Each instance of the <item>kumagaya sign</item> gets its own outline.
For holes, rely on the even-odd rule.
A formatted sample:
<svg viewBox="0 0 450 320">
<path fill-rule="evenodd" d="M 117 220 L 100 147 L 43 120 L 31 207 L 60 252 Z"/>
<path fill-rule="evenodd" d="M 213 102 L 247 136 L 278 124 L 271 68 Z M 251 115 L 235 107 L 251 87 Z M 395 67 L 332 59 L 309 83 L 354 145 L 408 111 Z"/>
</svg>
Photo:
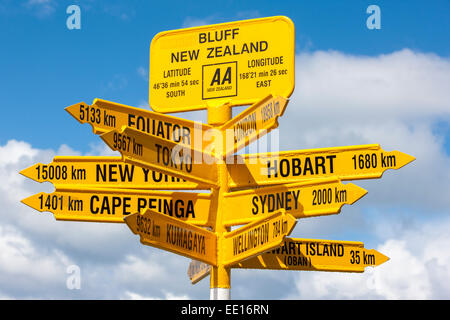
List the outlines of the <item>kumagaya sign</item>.
<svg viewBox="0 0 450 320">
<path fill-rule="evenodd" d="M 294 90 L 294 63 L 295 49 L 294 26 L 291 20 L 282 16 L 248 20 L 162 32 L 156 35 L 152 40 L 150 49 L 149 104 L 156 111 L 166 113 L 205 109 L 210 105 L 221 105 L 227 103 L 234 105 L 248 105 L 256 102 L 269 94 L 278 95 L 288 98 Z"/>
</svg>

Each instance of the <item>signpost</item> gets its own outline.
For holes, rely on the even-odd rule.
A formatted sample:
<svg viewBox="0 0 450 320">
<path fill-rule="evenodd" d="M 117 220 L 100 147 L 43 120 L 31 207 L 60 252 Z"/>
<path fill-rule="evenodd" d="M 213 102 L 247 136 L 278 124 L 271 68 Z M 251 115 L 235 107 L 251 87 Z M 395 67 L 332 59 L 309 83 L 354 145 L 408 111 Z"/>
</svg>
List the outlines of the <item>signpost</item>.
<svg viewBox="0 0 450 320">
<path fill-rule="evenodd" d="M 215 186 L 218 184 L 217 171 L 214 158 L 207 154 L 197 150 L 182 146 L 174 142 L 165 140 L 155 136 L 152 136 L 128 127 L 124 127 L 122 131 L 113 130 L 100 135 L 104 142 L 113 150 L 119 151 L 122 155 L 125 162 L 155 170 L 190 181 L 211 186 Z"/>
<path fill-rule="evenodd" d="M 96 98 L 91 106 L 83 102 L 68 106 L 65 110 L 81 123 L 88 123 L 110 148 L 121 153 L 121 157 L 56 157 L 48 164 L 39 163 L 20 171 L 22 175 L 39 182 L 50 182 L 56 187 L 53 193 L 38 193 L 21 201 L 40 212 L 51 211 L 57 220 L 126 223 L 133 233 L 140 236 L 141 243 L 194 259 L 187 272 L 193 284 L 210 275 L 210 299 L 230 299 L 231 268 L 363 272 L 366 266 L 377 266 L 390 259 L 375 250 L 365 249 L 362 242 L 286 238 L 293 230 L 299 218 L 338 214 L 344 204 L 353 204 L 368 192 L 350 182 L 344 185 L 341 181 L 380 178 L 387 169 L 399 169 L 415 158 L 399 151 L 384 151 L 378 144 L 240 155 L 234 154 L 278 126 L 278 118 L 283 115 L 295 84 L 295 50 L 294 25 L 289 18 L 277 16 L 158 33 L 151 42 L 149 92 L 150 105 L 154 112 Z M 172 116 L 163 113 L 191 111 L 207 109 L 208 125 Z M 247 109 L 232 118 L 232 107 L 248 105 Z M 196 190 L 192 192 L 172 191 L 182 189 Z M 232 231 L 231 226 L 243 225 Z"/>
<path fill-rule="evenodd" d="M 322 271 L 353 272 L 364 272 L 365 267 L 370 266 L 379 266 L 390 259 L 374 249 L 365 249 L 363 242 L 302 239 L 286 238 L 280 247 L 271 251 L 262 254 L 256 257 L 240 262 L 233 266 L 235 268 L 258 269 L 291 270 Z"/>
<path fill-rule="evenodd" d="M 280 184 L 331 177 L 336 177 L 342 180 L 354 180 L 380 178 L 387 169 L 398 169 L 413 161 L 414 157 L 398 151 L 385 152 L 378 144 L 365 145 L 315 149 L 288 151 L 273 153 L 262 153 L 246 155 L 237 155 L 233 165 L 228 166 L 230 188 L 246 188 L 258 186 Z"/>
<path fill-rule="evenodd" d="M 231 192 L 226 194 L 224 198 L 224 219 L 223 224 L 227 226 L 245 224 L 253 221 L 261 217 L 277 210 L 282 209 L 296 218 L 302 218 L 333 214 L 339 213 L 343 204 L 352 204 L 365 195 L 367 191 L 353 184 L 343 184 L 336 178 L 330 178 L 313 181 L 259 188 L 260 189 Z"/>
<path fill-rule="evenodd" d="M 123 223 L 124 217 L 143 210 L 149 208 L 195 225 L 205 226 L 210 225 L 210 218 L 211 194 L 202 193 L 163 191 L 153 191 L 108 188 L 102 189 L 83 189 L 72 186 L 58 188 L 52 193 L 48 194 L 42 192 L 22 200 L 23 203 L 41 212 L 52 212 L 57 220 L 103 222 L 112 222 Z"/>
<path fill-rule="evenodd" d="M 140 236 L 141 243 L 169 251 L 194 259 L 213 265 L 217 265 L 217 238 L 216 234 L 212 232 L 149 209 L 144 212 L 132 214 L 124 219 L 126 223 L 133 233 Z"/>
<path fill-rule="evenodd" d="M 201 148 L 212 143 L 208 130 L 214 129 L 210 125 L 181 118 L 149 111 L 141 108 L 137 108 L 96 98 L 91 106 L 83 102 L 75 104 L 65 108 L 66 111 L 82 124 L 89 123 L 92 127 L 94 134 L 102 134 L 115 129 L 120 130 L 123 126 L 127 126 L 131 128 L 157 137 L 166 140 L 189 146 L 197 143 Z"/>
<path fill-rule="evenodd" d="M 223 146 L 225 146 L 225 157 L 228 157 L 246 146 L 255 140 L 263 136 L 272 129 L 278 127 L 278 123 L 277 119 L 283 114 L 287 106 L 288 100 L 280 96 L 276 97 L 270 95 L 256 103 L 226 123 L 220 128 L 223 135 Z"/>
<path fill-rule="evenodd" d="M 289 214 L 286 214 L 284 210 L 278 210 L 278 211 L 263 217 L 256 221 L 248 224 L 236 230 L 224 234 L 222 245 L 223 250 L 222 263 L 225 267 L 252 257 L 266 251 L 278 246 L 281 244 L 285 236 L 289 235 L 297 223 L 296 219 Z"/>
<path fill-rule="evenodd" d="M 255 103 L 269 93 L 287 98 L 293 93 L 295 82 L 294 66 L 295 52 L 294 25 L 290 19 L 282 16 L 232 22 L 214 25 L 162 32 L 156 35 L 151 42 L 150 51 L 149 86 L 149 105 L 156 111 L 166 113 L 206 109 L 211 105 L 219 106 L 228 103 L 232 105 L 247 105 Z"/>
<path fill-rule="evenodd" d="M 170 190 L 177 189 L 208 189 L 209 185 L 191 182 L 156 171 L 126 163 L 122 161 L 122 157 L 76 156 L 56 156 L 51 163 L 47 164 L 38 163 L 19 172 L 26 177 L 38 182 L 50 182 L 57 186 L 78 185 L 88 189 L 93 188 L 162 189 Z"/>
</svg>

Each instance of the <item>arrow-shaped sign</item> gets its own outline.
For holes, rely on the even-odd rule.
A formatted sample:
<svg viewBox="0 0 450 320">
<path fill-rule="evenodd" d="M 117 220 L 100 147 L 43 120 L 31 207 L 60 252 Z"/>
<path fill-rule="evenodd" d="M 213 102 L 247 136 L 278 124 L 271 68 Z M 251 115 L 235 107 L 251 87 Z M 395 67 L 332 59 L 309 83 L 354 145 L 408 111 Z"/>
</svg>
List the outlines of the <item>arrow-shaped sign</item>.
<svg viewBox="0 0 450 320">
<path fill-rule="evenodd" d="M 190 181 L 215 187 L 218 183 L 216 160 L 205 153 L 186 147 L 172 141 L 165 140 L 125 126 L 121 131 L 113 130 L 100 136 L 111 149 L 119 151 L 122 155 L 124 161 L 136 165 L 154 170 Z"/>
<path fill-rule="evenodd" d="M 50 182 L 57 186 L 63 186 L 72 185 L 85 188 L 110 188 L 151 189 L 164 189 L 168 190 L 177 189 L 208 189 L 208 185 L 204 185 L 188 181 L 164 174 L 160 172 L 128 164 L 122 161 L 122 157 L 101 157 L 79 156 L 56 156 L 51 163 L 47 164 L 38 163 L 23 170 L 19 173 L 37 182 Z"/>
<path fill-rule="evenodd" d="M 248 224 L 240 228 L 230 232 L 224 233 L 222 241 L 221 250 L 223 250 L 221 264 L 228 266 L 260 254 L 261 253 L 279 246 L 282 242 L 285 236 L 289 235 L 295 226 L 297 222 L 295 218 L 283 210 L 280 210 L 271 214 L 262 217 L 258 220 Z"/>
<path fill-rule="evenodd" d="M 304 239 L 286 238 L 279 248 L 262 254 L 234 265 L 233 268 L 263 269 L 290 270 L 327 271 L 350 272 L 364 272 L 365 267 L 370 266 L 378 266 L 390 259 L 381 253 L 373 249 L 365 249 L 363 242 Z"/>
<path fill-rule="evenodd" d="M 142 213 L 136 213 L 124 218 L 126 223 L 133 233 L 139 235 L 142 244 L 148 245 L 172 252 L 216 266 L 217 264 L 217 237 L 215 233 L 179 220 L 149 209 Z"/>
<path fill-rule="evenodd" d="M 269 187 L 264 187 L 252 190 L 248 190 L 226 193 L 224 196 L 224 219 L 223 223 L 227 226 L 243 224 L 254 221 L 267 214 L 282 209 L 291 214 L 296 218 L 301 218 L 333 214 L 338 214 L 344 204 L 352 204 L 365 195 L 367 191 L 351 183 L 346 184 L 342 184 L 340 180 L 335 178 L 327 178 L 310 181 Z"/>
<path fill-rule="evenodd" d="M 225 152 L 224 156 L 227 157 L 243 148 L 255 140 L 263 136 L 278 126 L 278 119 L 284 112 L 288 103 L 288 99 L 278 96 L 269 95 L 260 101 L 247 108 L 247 109 L 230 120 L 220 127 L 220 129 L 223 135 L 223 145 L 225 148 Z"/>
<path fill-rule="evenodd" d="M 187 273 L 190 279 L 192 284 L 196 284 L 197 283 L 210 274 L 211 266 L 203 262 L 201 262 L 197 260 L 192 260 L 189 265 Z"/>
<path fill-rule="evenodd" d="M 82 189 L 69 186 L 67 187 L 56 188 L 55 192 L 49 194 L 42 192 L 22 200 L 23 203 L 41 212 L 52 212 L 57 220 L 103 222 L 113 222 L 124 223 L 123 218 L 133 213 L 149 208 L 181 220 L 197 225 L 205 226 L 210 225 L 209 214 L 211 198 L 210 194 L 202 193 L 163 191 L 150 191 L 127 189 L 116 189 L 110 188 L 100 189 Z"/>
<path fill-rule="evenodd" d="M 414 157 L 398 151 L 385 152 L 378 144 L 367 145 L 288 151 L 276 153 L 264 153 L 235 156 L 233 163 L 228 165 L 229 179 L 229 188 L 238 188 L 289 183 L 334 176 L 342 180 L 351 180 L 380 178 L 386 169 L 398 169 L 413 161 Z"/>
<path fill-rule="evenodd" d="M 100 134 L 108 132 L 114 129 L 119 130 L 124 126 L 132 128 L 160 138 L 166 140 L 171 141 L 185 145 L 190 145 L 199 144 L 201 149 L 205 146 L 211 144 L 213 135 L 206 132 L 214 128 L 209 125 L 172 116 L 153 112 L 146 110 L 100 99 L 95 99 L 91 106 L 83 102 L 75 104 L 65 108 L 65 110 L 81 123 L 88 123 L 92 126 L 94 134 Z"/>
</svg>

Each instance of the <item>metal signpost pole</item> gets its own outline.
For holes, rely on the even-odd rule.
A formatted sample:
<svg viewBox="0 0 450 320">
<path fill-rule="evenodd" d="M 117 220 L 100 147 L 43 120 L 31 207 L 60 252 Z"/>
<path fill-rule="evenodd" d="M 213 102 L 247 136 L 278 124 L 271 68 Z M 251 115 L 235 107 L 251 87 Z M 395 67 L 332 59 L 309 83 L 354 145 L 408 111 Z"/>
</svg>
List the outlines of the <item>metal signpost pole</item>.
<svg viewBox="0 0 450 320">
<path fill-rule="evenodd" d="M 216 197 L 217 202 L 217 207 L 214 227 L 212 231 L 218 233 L 218 248 L 221 244 L 222 239 L 221 235 L 225 232 L 230 231 L 230 228 L 226 228 L 222 223 L 223 211 L 224 194 L 229 192 L 228 181 L 228 176 L 226 163 L 226 159 L 223 159 L 223 161 L 219 160 L 218 167 L 219 188 L 215 188 L 212 190 L 213 198 Z M 226 268 L 220 263 L 221 259 L 218 259 L 219 263 L 217 267 L 212 266 L 210 274 L 210 300 L 230 300 L 231 294 L 231 268 Z M 231 119 L 232 115 L 231 105 L 226 104 L 225 105 L 215 106 L 209 106 L 207 110 L 207 118 L 208 124 L 217 127 L 225 123 Z M 223 250 L 218 250 L 218 255 L 220 255 Z M 216 146 L 218 147 L 223 149 L 223 146 Z"/>
</svg>

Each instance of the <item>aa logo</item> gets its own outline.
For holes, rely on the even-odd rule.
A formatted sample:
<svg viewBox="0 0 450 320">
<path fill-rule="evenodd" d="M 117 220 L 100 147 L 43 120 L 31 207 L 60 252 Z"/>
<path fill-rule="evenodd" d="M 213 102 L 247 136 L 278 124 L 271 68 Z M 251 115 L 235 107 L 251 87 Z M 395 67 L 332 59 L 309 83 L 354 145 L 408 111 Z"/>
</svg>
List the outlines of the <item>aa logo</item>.
<svg viewBox="0 0 450 320">
<path fill-rule="evenodd" d="M 219 98 L 235 96 L 237 95 L 237 62 L 231 62 L 229 63 L 224 63 L 208 65 L 203 65 L 203 87 L 202 98 L 205 99 Z"/>
<path fill-rule="evenodd" d="M 211 83 L 210 86 L 211 87 L 215 85 L 223 85 L 227 83 L 227 84 L 231 85 L 231 75 L 232 67 L 227 67 L 225 74 L 222 79 L 221 76 L 221 68 L 217 68 Z"/>
</svg>

